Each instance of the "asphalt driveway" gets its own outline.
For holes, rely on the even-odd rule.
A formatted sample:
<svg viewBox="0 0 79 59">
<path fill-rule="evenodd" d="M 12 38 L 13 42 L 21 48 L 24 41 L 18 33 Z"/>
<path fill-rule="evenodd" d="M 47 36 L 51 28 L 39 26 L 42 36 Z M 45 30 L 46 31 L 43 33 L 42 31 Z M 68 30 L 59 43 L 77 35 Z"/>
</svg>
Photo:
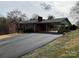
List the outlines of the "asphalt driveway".
<svg viewBox="0 0 79 59">
<path fill-rule="evenodd" d="M 0 58 L 7 58 L 5 57 L 9 58 L 7 57 L 12 58 L 19 57 L 24 54 L 32 50 L 44 45 L 45 44 L 63 35 L 61 34 L 51 34 L 37 33 L 29 33 L 25 34 L 22 34 L 14 37 L 8 38 L 6 39 L 8 40 L 0 41 Z"/>
</svg>

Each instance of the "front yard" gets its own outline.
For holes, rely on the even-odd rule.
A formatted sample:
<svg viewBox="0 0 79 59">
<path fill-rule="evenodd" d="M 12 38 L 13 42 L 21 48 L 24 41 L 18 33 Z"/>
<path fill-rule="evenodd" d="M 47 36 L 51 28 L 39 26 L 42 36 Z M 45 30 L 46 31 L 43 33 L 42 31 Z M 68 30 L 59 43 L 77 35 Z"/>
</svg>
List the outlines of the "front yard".
<svg viewBox="0 0 79 59">
<path fill-rule="evenodd" d="M 67 57 L 79 57 L 79 29 L 77 30 L 66 33 L 63 37 L 61 37 L 50 43 L 42 47 L 28 53 L 21 57 L 24 58 L 54 58 Z"/>
</svg>

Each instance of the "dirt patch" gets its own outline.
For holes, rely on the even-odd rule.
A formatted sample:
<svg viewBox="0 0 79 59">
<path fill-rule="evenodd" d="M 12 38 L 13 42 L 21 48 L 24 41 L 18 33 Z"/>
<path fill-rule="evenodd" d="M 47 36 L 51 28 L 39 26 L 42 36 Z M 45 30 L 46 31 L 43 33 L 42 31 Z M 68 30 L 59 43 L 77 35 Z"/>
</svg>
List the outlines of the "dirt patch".
<svg viewBox="0 0 79 59">
<path fill-rule="evenodd" d="M 12 34 L 0 35 L 0 40 L 4 40 L 6 38 L 12 37 L 18 35 L 20 35 L 20 33 L 12 33 Z"/>
</svg>

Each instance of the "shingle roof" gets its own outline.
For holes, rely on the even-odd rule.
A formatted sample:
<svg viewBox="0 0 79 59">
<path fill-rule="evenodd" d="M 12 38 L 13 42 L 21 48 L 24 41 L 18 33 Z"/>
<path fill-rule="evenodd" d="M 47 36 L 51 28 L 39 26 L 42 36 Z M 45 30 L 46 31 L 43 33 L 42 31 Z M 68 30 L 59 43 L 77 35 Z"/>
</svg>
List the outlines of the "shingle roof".
<svg viewBox="0 0 79 59">
<path fill-rule="evenodd" d="M 40 22 L 43 23 L 47 23 L 56 22 L 60 22 L 66 19 L 64 18 L 55 18 L 57 19 L 47 20 Z"/>
<path fill-rule="evenodd" d="M 66 23 L 71 24 L 69 20 L 67 19 L 69 18 L 55 18 L 57 19 L 48 20 L 42 19 L 44 20 L 39 22 L 38 20 L 29 20 L 22 22 L 19 23 L 49 23 L 60 22 L 61 24 L 61 21 L 64 25 Z"/>
</svg>

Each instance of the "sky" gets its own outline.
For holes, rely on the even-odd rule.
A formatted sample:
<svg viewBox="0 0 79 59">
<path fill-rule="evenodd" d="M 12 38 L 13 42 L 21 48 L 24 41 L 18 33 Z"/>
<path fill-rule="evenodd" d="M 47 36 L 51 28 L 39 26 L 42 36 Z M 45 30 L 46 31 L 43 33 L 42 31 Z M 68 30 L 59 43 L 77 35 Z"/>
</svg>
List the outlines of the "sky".
<svg viewBox="0 0 79 59">
<path fill-rule="evenodd" d="M 5 15 L 6 17 L 7 12 L 11 11 L 12 10 L 17 9 L 21 11 L 26 14 L 26 15 L 28 18 L 32 17 L 33 14 L 37 14 L 44 17 L 45 18 L 47 18 L 48 15 L 52 15 L 56 17 L 55 18 L 65 17 L 69 17 L 69 13 L 71 10 L 71 8 L 75 6 L 76 2 L 77 1 L 0 1 L 0 15 Z M 47 9 L 43 8 L 45 7 L 46 4 L 48 6 L 49 4 L 49 8 Z M 73 19 L 70 18 L 69 20 L 73 23 L 74 23 Z"/>
</svg>

